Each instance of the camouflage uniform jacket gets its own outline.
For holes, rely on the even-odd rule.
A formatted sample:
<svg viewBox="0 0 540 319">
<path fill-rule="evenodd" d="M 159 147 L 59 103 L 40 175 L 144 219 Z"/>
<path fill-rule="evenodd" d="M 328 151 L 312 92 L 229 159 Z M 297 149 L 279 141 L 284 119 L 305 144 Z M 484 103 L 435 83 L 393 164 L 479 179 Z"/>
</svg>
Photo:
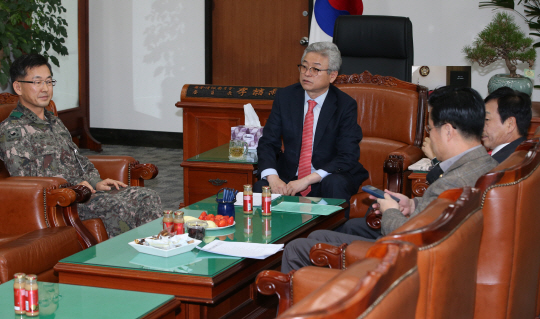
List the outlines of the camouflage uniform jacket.
<svg viewBox="0 0 540 319">
<path fill-rule="evenodd" d="M 11 176 L 37 176 L 60 177 L 75 185 L 87 180 L 93 187 L 101 180 L 99 173 L 92 163 L 86 157 L 79 154 L 78 148 L 73 142 L 70 134 L 59 118 L 49 111 L 45 109 L 45 120 L 41 119 L 29 109 L 18 103 L 17 107 L 13 110 L 9 117 L 0 124 L 0 158 L 4 163 Z"/>
</svg>

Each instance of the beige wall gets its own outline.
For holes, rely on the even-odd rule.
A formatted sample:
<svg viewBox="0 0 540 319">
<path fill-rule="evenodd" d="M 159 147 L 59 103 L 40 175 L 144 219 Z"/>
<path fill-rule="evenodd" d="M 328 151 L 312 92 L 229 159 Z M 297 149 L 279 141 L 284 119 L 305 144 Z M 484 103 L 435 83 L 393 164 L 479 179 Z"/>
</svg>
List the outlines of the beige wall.
<svg viewBox="0 0 540 319">
<path fill-rule="evenodd" d="M 181 88 L 184 83 L 204 83 L 204 0 L 90 0 L 90 82 L 91 126 L 99 128 L 113 128 L 181 132 L 182 113 L 173 106 L 179 98 Z M 478 9 L 478 1 L 460 0 L 364 0 L 364 14 L 409 16 L 413 24 L 415 47 L 415 65 L 446 66 L 469 65 L 461 51 L 464 45 L 471 44 L 475 36 L 491 19 L 494 13 L 491 9 Z M 487 92 L 487 82 L 492 75 L 505 72 L 504 63 L 500 62 L 483 69 L 474 64 L 472 70 L 472 86 L 485 96 Z M 533 92 L 533 100 L 540 100 L 540 89 Z M 521 65 L 518 72 L 522 73 L 526 65 Z M 525 22 L 515 19 L 526 28 Z"/>
<path fill-rule="evenodd" d="M 182 132 L 182 121 L 181 110 L 174 105 L 179 99 L 181 88 L 186 83 L 204 83 L 204 0 L 90 0 L 89 20 L 90 72 L 90 126 L 97 128 L 109 128 L 175 132 Z"/>
</svg>

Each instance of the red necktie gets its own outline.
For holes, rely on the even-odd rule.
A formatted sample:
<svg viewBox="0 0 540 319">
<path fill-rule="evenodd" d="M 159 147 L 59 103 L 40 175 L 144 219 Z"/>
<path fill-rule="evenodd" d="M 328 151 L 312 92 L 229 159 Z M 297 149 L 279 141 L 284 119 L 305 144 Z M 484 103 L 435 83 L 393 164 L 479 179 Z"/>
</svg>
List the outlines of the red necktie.
<svg viewBox="0 0 540 319">
<path fill-rule="evenodd" d="M 313 100 L 308 100 L 308 109 L 307 113 L 305 117 L 303 129 L 302 142 L 299 165 L 298 175 L 298 179 L 303 178 L 311 174 L 312 145 L 313 143 L 313 131 L 314 117 L 313 110 L 317 103 Z M 301 192 L 301 196 L 306 196 L 311 190 L 311 184 L 307 189 Z"/>
</svg>

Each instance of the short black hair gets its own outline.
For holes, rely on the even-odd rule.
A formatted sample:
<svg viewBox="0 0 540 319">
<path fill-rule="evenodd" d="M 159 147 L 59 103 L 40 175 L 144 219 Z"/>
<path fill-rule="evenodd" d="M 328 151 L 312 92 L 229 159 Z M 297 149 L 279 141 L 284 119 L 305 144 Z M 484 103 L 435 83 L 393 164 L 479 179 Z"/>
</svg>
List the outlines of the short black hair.
<svg viewBox="0 0 540 319">
<path fill-rule="evenodd" d="M 452 125 L 452 127 L 460 131 L 464 138 L 473 139 L 480 141 L 483 133 L 485 118 L 485 105 L 480 95 L 476 90 L 466 87 L 445 86 L 436 89 L 431 93 L 428 102 L 431 107 L 430 115 L 435 127 L 439 127 L 447 123 Z"/>
<path fill-rule="evenodd" d="M 14 60 L 10 68 L 10 75 L 12 83 L 19 79 L 24 78 L 27 74 L 27 70 L 32 68 L 37 67 L 44 65 L 48 67 L 52 77 L 53 73 L 51 67 L 47 59 L 43 56 L 39 54 L 27 54 L 21 56 Z"/>
<path fill-rule="evenodd" d="M 495 99 L 497 100 L 498 110 L 499 116 L 500 114 L 501 123 L 504 123 L 509 117 L 513 117 L 516 119 L 516 123 L 520 137 L 521 136 L 526 138 L 532 117 L 531 101 L 530 96 L 525 93 L 506 87 L 500 87 L 485 98 L 485 103 Z"/>
</svg>

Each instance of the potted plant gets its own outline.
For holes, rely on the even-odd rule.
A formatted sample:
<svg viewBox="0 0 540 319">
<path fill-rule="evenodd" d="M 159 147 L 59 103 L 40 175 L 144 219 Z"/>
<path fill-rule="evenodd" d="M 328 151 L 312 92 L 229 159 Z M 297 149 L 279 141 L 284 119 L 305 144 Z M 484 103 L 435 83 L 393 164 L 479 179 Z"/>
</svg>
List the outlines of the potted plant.
<svg viewBox="0 0 540 319">
<path fill-rule="evenodd" d="M 540 0 L 519 0 L 517 5 L 523 5 L 524 15 L 515 9 L 516 5 L 515 0 L 492 0 L 488 1 L 484 1 L 479 3 L 479 7 L 490 7 L 511 10 L 516 14 L 522 17 L 527 24 L 528 24 L 531 31 L 529 34 L 533 36 L 540 37 Z M 533 44 L 534 48 L 540 47 L 540 41 Z"/>
<path fill-rule="evenodd" d="M 518 62 L 527 63 L 531 69 L 536 59 L 536 50 L 532 47 L 533 39 L 526 36 L 515 22 L 513 16 L 506 12 L 498 12 L 490 23 L 478 34 L 476 39 L 472 46 L 466 46 L 462 49 L 468 60 L 473 63 L 476 62 L 483 67 L 487 66 L 498 60 L 504 60 L 510 74 L 497 74 L 490 79 L 488 85 L 488 90 L 490 93 L 502 86 L 508 86 L 531 95 L 533 87 L 532 81 L 527 77 L 521 76 L 516 73 Z"/>
<path fill-rule="evenodd" d="M 12 58 L 16 58 L 25 53 L 39 53 L 49 58 L 52 63 L 59 67 L 58 59 L 54 55 L 49 55 L 50 49 L 60 55 L 67 55 L 68 51 L 64 44 L 67 37 L 67 22 L 60 15 L 67 11 L 62 5 L 60 0 L 2 0 L 0 3 L 0 85 L 5 86 L 9 80 L 9 69 L 11 65 Z"/>
</svg>

